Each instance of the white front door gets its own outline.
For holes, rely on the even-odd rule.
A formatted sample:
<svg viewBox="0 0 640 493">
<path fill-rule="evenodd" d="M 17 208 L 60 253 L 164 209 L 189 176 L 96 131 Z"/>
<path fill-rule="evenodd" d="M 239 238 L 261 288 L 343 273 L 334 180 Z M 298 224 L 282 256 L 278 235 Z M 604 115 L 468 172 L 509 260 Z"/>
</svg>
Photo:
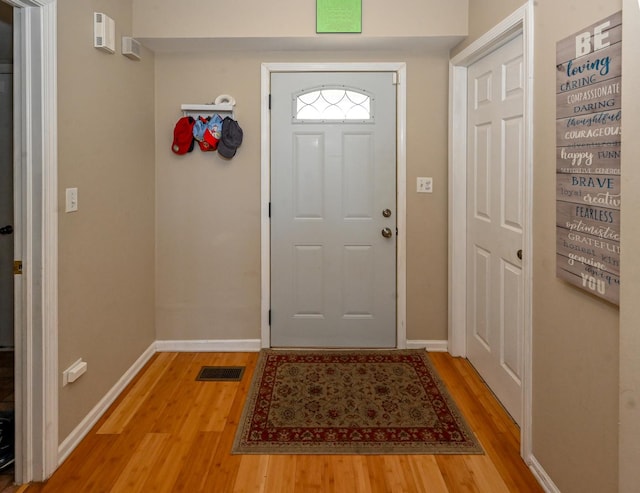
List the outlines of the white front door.
<svg viewBox="0 0 640 493">
<path fill-rule="evenodd" d="M 271 73 L 271 346 L 276 347 L 396 347 L 396 88 L 392 72 Z"/>
<path fill-rule="evenodd" d="M 525 159 L 523 39 L 520 35 L 470 66 L 468 72 L 467 241 L 467 357 L 518 424 L 522 423 L 522 397 L 524 280 L 522 271 L 523 239 L 525 219 L 524 187 Z"/>
</svg>

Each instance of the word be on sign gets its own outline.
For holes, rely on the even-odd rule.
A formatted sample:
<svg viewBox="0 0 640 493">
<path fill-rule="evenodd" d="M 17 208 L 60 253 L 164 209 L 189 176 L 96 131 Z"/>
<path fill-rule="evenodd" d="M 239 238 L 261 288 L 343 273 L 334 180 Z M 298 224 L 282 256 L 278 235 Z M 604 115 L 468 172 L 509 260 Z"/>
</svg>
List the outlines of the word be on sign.
<svg viewBox="0 0 640 493">
<path fill-rule="evenodd" d="M 594 51 L 608 47 L 610 44 L 608 40 L 609 34 L 606 30 L 611 26 L 611 21 L 606 21 L 593 28 L 593 35 L 592 34 L 590 30 L 579 34 L 575 37 L 576 47 L 575 57 L 578 58 Z M 593 45 L 591 41 L 592 35 L 593 37 Z"/>
</svg>

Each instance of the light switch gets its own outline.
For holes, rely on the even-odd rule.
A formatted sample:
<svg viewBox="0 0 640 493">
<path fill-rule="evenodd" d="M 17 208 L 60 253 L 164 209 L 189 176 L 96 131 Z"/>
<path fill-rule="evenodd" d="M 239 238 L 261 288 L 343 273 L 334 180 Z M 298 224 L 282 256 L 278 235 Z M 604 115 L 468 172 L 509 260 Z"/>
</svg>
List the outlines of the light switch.
<svg viewBox="0 0 640 493">
<path fill-rule="evenodd" d="M 78 210 L 78 188 L 66 188 L 66 203 L 65 212 L 70 213 L 68 212 L 73 212 Z"/>
<path fill-rule="evenodd" d="M 417 177 L 417 192 L 420 193 L 432 193 L 433 189 L 433 181 L 431 177 Z"/>
</svg>

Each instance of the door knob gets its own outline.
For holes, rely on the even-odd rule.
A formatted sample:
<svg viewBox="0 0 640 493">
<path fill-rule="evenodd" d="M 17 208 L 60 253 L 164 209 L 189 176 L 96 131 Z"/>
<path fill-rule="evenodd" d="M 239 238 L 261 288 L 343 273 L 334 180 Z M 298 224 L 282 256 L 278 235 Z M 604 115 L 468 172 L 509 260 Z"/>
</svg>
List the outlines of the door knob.
<svg viewBox="0 0 640 493">
<path fill-rule="evenodd" d="M 392 236 L 392 232 L 390 228 L 386 227 L 381 231 L 382 236 L 386 238 L 390 238 Z"/>
<path fill-rule="evenodd" d="M 5 226 L 0 228 L 0 235 L 9 235 L 13 233 L 13 229 L 12 225 L 7 225 Z"/>
<path fill-rule="evenodd" d="M 518 259 L 522 260 L 523 256 L 523 252 L 522 249 L 520 249 L 517 251 L 517 255 Z"/>
<path fill-rule="evenodd" d="M 387 218 L 391 216 L 391 214 L 392 214 L 390 209 L 384 209 L 382 212 L 383 217 Z"/>
</svg>

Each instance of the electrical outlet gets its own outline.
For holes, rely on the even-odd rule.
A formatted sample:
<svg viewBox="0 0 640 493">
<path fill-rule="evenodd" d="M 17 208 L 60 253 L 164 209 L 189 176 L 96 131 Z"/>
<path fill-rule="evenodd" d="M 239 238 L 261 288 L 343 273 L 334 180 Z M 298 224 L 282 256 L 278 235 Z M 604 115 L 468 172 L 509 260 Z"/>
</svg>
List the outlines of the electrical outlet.
<svg viewBox="0 0 640 493">
<path fill-rule="evenodd" d="M 420 193 L 432 193 L 433 189 L 433 181 L 431 177 L 417 177 L 417 192 Z"/>
</svg>

